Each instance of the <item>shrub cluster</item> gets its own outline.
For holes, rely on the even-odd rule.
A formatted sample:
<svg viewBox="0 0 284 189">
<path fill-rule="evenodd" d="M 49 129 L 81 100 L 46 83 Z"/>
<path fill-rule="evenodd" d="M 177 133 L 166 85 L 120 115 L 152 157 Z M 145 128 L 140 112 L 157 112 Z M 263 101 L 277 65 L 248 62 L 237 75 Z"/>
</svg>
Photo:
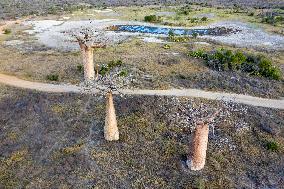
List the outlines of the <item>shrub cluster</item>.
<svg viewBox="0 0 284 189">
<path fill-rule="evenodd" d="M 54 81 L 58 81 L 59 79 L 59 75 L 57 74 L 49 74 L 51 75 L 47 75 L 46 78 L 47 80 Z"/>
<path fill-rule="evenodd" d="M 149 22 L 156 23 L 161 21 L 161 17 L 160 16 L 152 15 L 147 15 L 149 16 L 145 16 L 144 19 L 145 22 Z"/>
<path fill-rule="evenodd" d="M 251 75 L 260 76 L 276 80 L 280 80 L 282 78 L 280 69 L 272 65 L 272 62 L 267 58 L 261 55 L 246 54 L 240 51 L 234 52 L 230 50 L 220 49 L 219 50 L 208 53 L 202 50 L 193 51 L 189 53 L 189 57 L 190 56 L 197 58 L 201 58 L 205 60 L 207 66 L 215 70 L 222 71 L 239 71 L 247 73 Z"/>
</svg>

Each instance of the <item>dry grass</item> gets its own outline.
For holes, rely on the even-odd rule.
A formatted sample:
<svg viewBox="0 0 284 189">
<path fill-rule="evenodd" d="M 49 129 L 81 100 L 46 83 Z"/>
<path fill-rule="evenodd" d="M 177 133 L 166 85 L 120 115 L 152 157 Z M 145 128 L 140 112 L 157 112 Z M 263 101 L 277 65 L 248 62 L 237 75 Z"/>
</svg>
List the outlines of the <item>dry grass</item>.
<svg viewBox="0 0 284 189">
<path fill-rule="evenodd" d="M 281 181 L 274 185 L 283 175 L 281 171 L 284 165 L 282 159 L 284 151 L 283 124 L 283 118 L 284 112 L 270 109 L 249 107 L 249 112 L 241 118 L 249 123 L 251 129 L 244 132 L 237 132 L 234 123 L 239 121 L 238 114 L 233 113 L 227 120 L 216 127 L 215 134 L 217 138 L 210 138 L 206 166 L 201 172 L 190 172 L 184 167 L 182 162 L 184 155 L 188 153 L 188 143 L 191 136 L 188 130 L 174 124 L 168 124 L 167 119 L 168 115 L 162 115 L 163 107 L 168 98 L 149 97 L 141 96 L 122 98 L 115 98 L 119 129 L 121 133 L 119 142 L 108 142 L 104 140 L 103 133 L 105 100 L 92 97 L 86 107 L 89 96 L 70 94 L 44 94 L 9 88 L 1 86 L 0 95 L 0 123 L 3 135 L 0 136 L 1 157 L 0 162 L 0 186 L 6 188 L 26 187 L 31 188 L 36 187 L 101 188 L 230 188 L 251 186 L 260 187 L 281 186 Z M 220 103 L 206 100 L 194 99 L 193 104 L 197 108 L 202 102 L 213 108 L 222 106 Z M 265 142 L 274 140 L 282 147 L 276 153 L 266 149 Z M 280 130 L 275 134 L 270 134 L 264 131 L 259 124 L 268 120 L 272 121 L 268 124 L 274 130 Z M 219 138 L 230 138 L 229 143 L 219 147 Z M 16 130 L 21 134 L 15 139 L 11 133 Z M 228 145 L 236 145 L 235 149 L 231 151 Z M 186 102 L 187 98 L 183 98 L 181 102 Z M 61 108 L 55 108 L 59 104 Z"/>
</svg>

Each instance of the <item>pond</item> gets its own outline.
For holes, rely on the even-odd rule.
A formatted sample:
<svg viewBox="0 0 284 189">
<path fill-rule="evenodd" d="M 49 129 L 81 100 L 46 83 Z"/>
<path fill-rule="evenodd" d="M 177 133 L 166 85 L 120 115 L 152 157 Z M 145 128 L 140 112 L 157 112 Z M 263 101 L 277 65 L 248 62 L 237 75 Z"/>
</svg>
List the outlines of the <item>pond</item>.
<svg viewBox="0 0 284 189">
<path fill-rule="evenodd" d="M 162 34 L 167 35 L 171 32 L 176 35 L 191 35 L 195 33 L 199 35 L 224 35 L 226 34 L 238 32 L 237 30 L 233 30 L 232 28 L 219 27 L 202 29 L 185 29 L 175 28 L 157 27 L 153 26 L 135 25 L 117 25 L 113 27 L 116 31 L 133 32 L 145 33 L 154 34 Z"/>
</svg>

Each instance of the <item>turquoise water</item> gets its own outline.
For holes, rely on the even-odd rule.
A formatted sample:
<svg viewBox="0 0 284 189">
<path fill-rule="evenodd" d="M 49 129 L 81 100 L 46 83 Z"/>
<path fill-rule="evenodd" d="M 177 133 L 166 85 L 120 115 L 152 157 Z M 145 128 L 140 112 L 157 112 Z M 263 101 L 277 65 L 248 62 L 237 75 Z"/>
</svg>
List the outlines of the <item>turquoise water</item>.
<svg viewBox="0 0 284 189">
<path fill-rule="evenodd" d="M 133 25 L 118 25 L 117 28 L 118 31 L 137 32 L 143 33 L 158 34 L 163 34 L 168 35 L 171 30 L 175 35 L 191 35 L 194 33 L 196 33 L 200 35 L 210 35 L 210 30 L 208 29 L 183 29 L 171 28 L 157 27 L 151 26 Z"/>
</svg>

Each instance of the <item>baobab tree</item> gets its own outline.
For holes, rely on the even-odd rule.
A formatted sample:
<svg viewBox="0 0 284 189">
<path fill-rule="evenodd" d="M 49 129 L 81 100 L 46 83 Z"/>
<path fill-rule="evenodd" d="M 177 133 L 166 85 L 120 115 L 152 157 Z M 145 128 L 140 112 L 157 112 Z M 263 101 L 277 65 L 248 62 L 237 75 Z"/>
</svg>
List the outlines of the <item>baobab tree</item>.
<svg viewBox="0 0 284 189">
<path fill-rule="evenodd" d="M 85 82 L 92 82 L 93 80 L 98 78 L 98 66 L 96 66 L 96 70 L 95 72 L 94 59 L 94 53 L 95 49 L 101 48 L 105 48 L 108 42 L 109 42 L 109 38 L 108 38 L 104 35 L 103 31 L 94 30 L 90 29 L 82 29 L 79 33 L 73 32 L 72 35 L 76 40 L 79 44 L 81 51 L 83 60 L 84 74 L 84 78 Z"/>
<path fill-rule="evenodd" d="M 249 126 L 244 119 L 240 119 L 243 115 L 247 113 L 247 107 L 237 103 L 233 100 L 224 99 L 217 105 L 212 106 L 208 103 L 195 104 L 195 100 L 191 99 L 186 99 L 175 97 L 170 98 L 162 99 L 159 100 L 164 100 L 163 105 L 158 113 L 166 122 L 170 127 L 177 127 L 183 130 L 190 135 L 192 134 L 193 136 L 189 143 L 189 149 L 186 160 L 183 164 L 188 168 L 193 171 L 201 170 L 205 165 L 206 155 L 208 140 L 208 136 L 212 136 L 212 142 L 215 149 L 223 150 L 226 144 L 229 150 L 233 150 L 234 146 L 228 138 L 223 138 L 221 131 L 216 136 L 215 131 L 215 127 L 221 124 L 228 123 L 232 127 L 236 128 L 236 132 L 240 132 L 248 130 Z M 239 118 L 238 122 L 231 123 L 229 119 L 233 116 L 237 116 Z M 229 142 L 227 143 L 219 143 L 224 139 Z"/>
<path fill-rule="evenodd" d="M 203 169 L 205 164 L 207 147 L 208 142 L 209 128 L 208 124 L 213 121 L 219 112 L 220 111 L 216 111 L 211 117 L 201 121 L 198 121 L 195 128 L 193 140 L 191 141 L 189 153 L 187 161 L 187 165 L 191 170 L 195 171 Z"/>
<path fill-rule="evenodd" d="M 113 95 L 116 94 L 120 94 L 119 89 L 124 87 L 125 86 L 129 85 L 131 81 L 127 71 L 123 69 L 121 69 L 122 65 L 122 61 L 113 61 L 107 65 L 103 65 L 100 69 L 98 80 L 92 85 L 88 86 L 95 90 L 99 92 L 98 94 L 101 95 L 106 96 L 106 113 L 104 131 L 104 136 L 106 140 L 110 141 L 114 141 L 119 140 L 119 132 L 117 124 L 115 107 L 114 104 Z"/>
</svg>

